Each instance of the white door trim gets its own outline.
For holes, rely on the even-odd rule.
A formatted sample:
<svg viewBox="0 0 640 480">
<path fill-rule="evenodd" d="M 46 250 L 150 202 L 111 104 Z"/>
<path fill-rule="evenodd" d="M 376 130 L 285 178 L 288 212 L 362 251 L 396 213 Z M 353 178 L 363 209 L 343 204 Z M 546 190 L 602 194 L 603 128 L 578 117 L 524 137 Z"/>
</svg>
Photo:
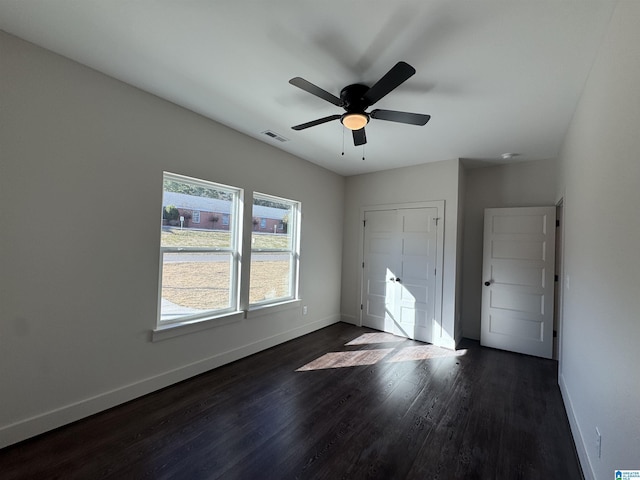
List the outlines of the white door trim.
<svg viewBox="0 0 640 480">
<path fill-rule="evenodd" d="M 564 259 L 565 231 L 564 227 L 565 221 L 565 201 L 564 194 L 556 204 L 556 219 L 559 220 L 559 226 L 557 226 L 555 252 L 556 252 L 556 269 L 555 273 L 558 277 L 557 286 L 554 300 L 556 304 L 554 312 L 557 317 L 555 320 L 557 325 L 557 357 L 559 369 L 559 374 L 561 374 L 563 365 L 562 356 L 563 326 L 564 300 Z"/>
<path fill-rule="evenodd" d="M 364 260 L 364 236 L 365 232 L 364 221 L 366 212 L 371 211 L 399 210 L 404 209 L 436 208 L 438 220 L 436 255 L 436 266 L 437 270 L 436 274 L 435 297 L 436 303 L 434 309 L 435 324 L 433 326 L 433 343 L 437 345 L 442 336 L 443 279 L 444 257 L 444 242 L 445 200 L 432 201 L 404 203 L 385 204 L 379 205 L 368 205 L 360 207 L 359 222 L 359 250 L 358 254 L 359 262 L 359 270 L 357 290 L 357 299 L 356 308 L 358 312 L 358 326 L 362 326 L 362 311 L 361 307 L 364 300 L 362 295 L 363 275 L 363 271 L 362 264 Z"/>
</svg>

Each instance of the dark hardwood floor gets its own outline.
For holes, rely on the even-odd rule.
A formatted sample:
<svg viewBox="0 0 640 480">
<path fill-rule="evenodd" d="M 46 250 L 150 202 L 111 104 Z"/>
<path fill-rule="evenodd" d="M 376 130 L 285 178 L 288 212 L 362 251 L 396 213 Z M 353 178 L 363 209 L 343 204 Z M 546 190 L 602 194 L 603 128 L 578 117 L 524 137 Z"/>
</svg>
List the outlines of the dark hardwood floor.
<svg viewBox="0 0 640 480">
<path fill-rule="evenodd" d="M 340 323 L 8 448 L 0 450 L 0 479 L 321 479 L 581 479 L 581 474 L 557 383 L 557 362 L 480 347 L 476 342 L 465 341 L 458 353 Z"/>
</svg>

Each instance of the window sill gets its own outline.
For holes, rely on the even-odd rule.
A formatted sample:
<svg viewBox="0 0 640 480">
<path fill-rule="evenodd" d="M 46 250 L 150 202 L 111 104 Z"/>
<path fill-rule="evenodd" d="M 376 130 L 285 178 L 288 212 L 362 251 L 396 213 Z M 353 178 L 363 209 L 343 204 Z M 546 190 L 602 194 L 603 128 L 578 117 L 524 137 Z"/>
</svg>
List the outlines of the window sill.
<svg viewBox="0 0 640 480">
<path fill-rule="evenodd" d="M 301 299 L 294 299 L 277 303 L 255 306 L 250 308 L 246 313 L 246 318 L 249 319 L 259 317 L 268 314 L 276 313 L 281 311 L 290 310 L 296 308 L 300 308 L 302 301 Z"/>
<path fill-rule="evenodd" d="M 241 321 L 245 316 L 245 311 L 237 311 L 210 318 L 193 320 L 158 326 L 151 333 L 151 338 L 152 342 L 162 341 L 166 339 L 188 334 L 219 326 Z"/>
<path fill-rule="evenodd" d="M 257 306 L 253 307 L 246 311 L 237 311 L 211 318 L 186 321 L 159 326 L 152 330 L 151 335 L 151 341 L 156 342 L 175 337 L 197 332 L 240 321 L 244 319 L 250 319 L 260 317 L 267 314 L 271 314 L 302 307 L 302 299 L 294 299 L 277 303 Z"/>
</svg>

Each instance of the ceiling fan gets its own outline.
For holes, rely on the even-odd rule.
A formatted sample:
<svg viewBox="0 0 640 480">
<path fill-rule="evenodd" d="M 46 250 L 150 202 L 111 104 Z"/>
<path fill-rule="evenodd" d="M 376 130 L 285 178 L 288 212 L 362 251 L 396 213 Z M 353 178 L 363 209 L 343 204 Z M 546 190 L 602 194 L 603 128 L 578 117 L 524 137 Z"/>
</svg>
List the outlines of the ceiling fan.
<svg viewBox="0 0 640 480">
<path fill-rule="evenodd" d="M 300 77 L 292 78 L 288 83 L 344 109 L 345 114 L 335 114 L 291 127 L 295 130 L 301 130 L 339 119 L 344 126 L 353 132 L 354 145 L 358 146 L 366 144 L 365 127 L 371 118 L 414 125 L 424 125 L 431 119 L 430 115 L 388 110 L 375 109 L 370 112 L 365 111 L 416 73 L 415 69 L 405 62 L 401 61 L 393 67 L 375 84 L 371 87 L 361 84 L 348 85 L 342 89 L 339 98 L 304 79 Z"/>
</svg>

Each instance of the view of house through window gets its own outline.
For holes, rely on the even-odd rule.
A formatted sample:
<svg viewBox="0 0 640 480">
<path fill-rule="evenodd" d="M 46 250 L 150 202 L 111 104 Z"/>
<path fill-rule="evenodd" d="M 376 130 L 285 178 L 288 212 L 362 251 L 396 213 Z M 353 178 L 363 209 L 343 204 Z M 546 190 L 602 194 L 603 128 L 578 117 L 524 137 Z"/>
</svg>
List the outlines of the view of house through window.
<svg viewBox="0 0 640 480">
<path fill-rule="evenodd" d="M 253 219 L 250 285 L 249 300 L 250 305 L 260 305 L 283 301 L 295 298 L 297 293 L 297 278 L 299 257 L 298 250 L 298 216 L 300 208 L 299 202 L 257 193 L 254 193 L 252 212 Z"/>
<path fill-rule="evenodd" d="M 251 235 L 251 253 L 249 291 L 239 291 L 240 281 L 240 259 L 249 255 L 241 250 L 241 189 L 165 172 L 163 179 L 163 192 L 161 230 L 161 271 L 159 291 L 159 325 L 212 318 L 222 314 L 239 311 L 241 304 L 258 307 L 297 298 L 299 258 L 299 224 L 300 202 L 254 192 L 252 210 L 252 228 L 245 236 Z"/>
<path fill-rule="evenodd" d="M 172 174 L 164 172 L 161 238 L 160 324 L 206 317 L 238 309 L 238 262 L 239 256 L 238 219 L 240 189 Z"/>
</svg>

